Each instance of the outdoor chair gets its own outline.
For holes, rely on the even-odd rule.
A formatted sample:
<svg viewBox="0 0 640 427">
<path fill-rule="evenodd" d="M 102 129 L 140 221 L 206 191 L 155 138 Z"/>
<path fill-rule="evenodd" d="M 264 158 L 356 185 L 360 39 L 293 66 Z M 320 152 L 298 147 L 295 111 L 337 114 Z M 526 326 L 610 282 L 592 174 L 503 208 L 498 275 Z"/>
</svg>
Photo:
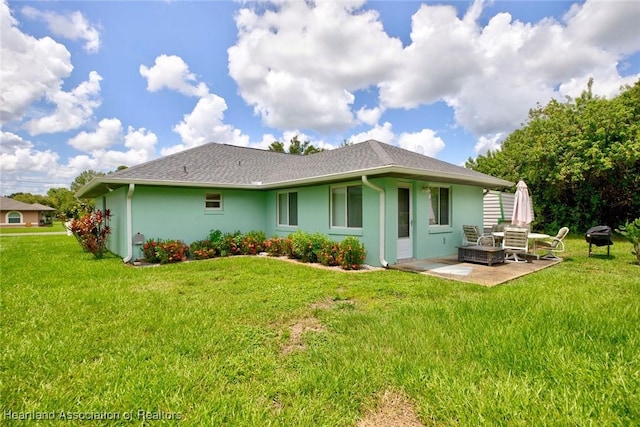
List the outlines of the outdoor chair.
<svg viewBox="0 0 640 427">
<path fill-rule="evenodd" d="M 495 240 L 495 246 L 500 246 L 502 245 L 503 237 L 501 236 L 496 236 L 492 233 L 500 232 L 498 233 L 503 233 L 505 228 L 508 227 L 512 226 L 511 223 L 507 222 L 502 222 L 498 224 L 494 224 L 492 227 L 491 232 Z"/>
<path fill-rule="evenodd" d="M 535 242 L 535 250 L 540 249 L 546 250 L 548 252 L 541 259 L 552 259 L 556 260 L 560 258 L 555 254 L 564 252 L 565 248 L 564 243 L 564 239 L 567 235 L 570 229 L 566 227 L 561 227 L 556 236 L 551 238 L 550 240 L 543 240 Z"/>
<path fill-rule="evenodd" d="M 464 238 L 463 242 L 463 246 L 475 245 L 482 246 L 495 246 L 495 241 L 494 237 L 490 235 L 480 234 L 477 226 L 473 225 L 463 225 Z"/>
<path fill-rule="evenodd" d="M 526 255 L 528 251 L 528 229 L 522 228 L 506 227 L 504 231 L 504 236 L 502 244 L 502 247 L 505 251 L 505 261 L 510 260 L 516 262 L 522 262 L 527 260 L 525 259 L 521 259 L 518 254 Z"/>
</svg>

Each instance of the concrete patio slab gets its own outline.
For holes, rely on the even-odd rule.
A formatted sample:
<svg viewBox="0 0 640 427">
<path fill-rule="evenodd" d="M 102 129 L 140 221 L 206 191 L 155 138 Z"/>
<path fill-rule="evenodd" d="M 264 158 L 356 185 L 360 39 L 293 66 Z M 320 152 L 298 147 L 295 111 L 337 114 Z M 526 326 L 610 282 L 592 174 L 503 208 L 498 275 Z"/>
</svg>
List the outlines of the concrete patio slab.
<svg viewBox="0 0 640 427">
<path fill-rule="evenodd" d="M 506 262 L 489 266 L 481 264 L 458 261 L 456 254 L 450 256 L 430 259 L 406 261 L 389 267 L 393 269 L 423 274 L 487 286 L 493 286 L 505 283 L 514 279 L 552 266 L 562 262 L 562 259 L 555 260 L 533 259 L 529 262 Z"/>
</svg>

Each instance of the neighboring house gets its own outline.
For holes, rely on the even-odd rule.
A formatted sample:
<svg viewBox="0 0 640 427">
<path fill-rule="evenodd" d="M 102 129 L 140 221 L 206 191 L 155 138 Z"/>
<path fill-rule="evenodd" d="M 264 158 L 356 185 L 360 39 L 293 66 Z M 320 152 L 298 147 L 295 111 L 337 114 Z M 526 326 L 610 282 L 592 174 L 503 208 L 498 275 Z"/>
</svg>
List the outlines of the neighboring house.
<svg viewBox="0 0 640 427">
<path fill-rule="evenodd" d="M 14 227 L 37 226 L 44 226 L 51 225 L 52 221 L 52 216 L 55 209 L 38 203 L 30 204 L 5 197 L 0 197 L 0 227 Z"/>
<path fill-rule="evenodd" d="M 368 265 L 385 265 L 404 259 L 437 257 L 454 253 L 462 241 L 462 224 L 483 224 L 483 188 L 511 187 L 513 183 L 373 140 L 340 148 L 303 156 L 211 143 L 96 178 L 78 192 L 77 197 L 94 198 L 97 209 L 110 209 L 112 233 L 108 243 L 109 249 L 129 261 L 140 255 L 140 247 L 132 242 L 139 232 L 146 238 L 179 239 L 187 243 L 207 238 L 210 230 L 218 229 L 224 232 L 262 230 L 269 236 L 285 236 L 297 230 L 323 233 L 340 242 L 345 236 L 357 236 L 365 245 Z"/>
</svg>

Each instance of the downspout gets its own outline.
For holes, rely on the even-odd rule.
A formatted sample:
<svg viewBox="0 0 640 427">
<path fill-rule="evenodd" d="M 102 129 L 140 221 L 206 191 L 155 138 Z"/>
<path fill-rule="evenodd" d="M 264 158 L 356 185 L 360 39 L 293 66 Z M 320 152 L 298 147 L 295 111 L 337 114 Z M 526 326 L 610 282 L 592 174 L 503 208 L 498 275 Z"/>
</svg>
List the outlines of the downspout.
<svg viewBox="0 0 640 427">
<path fill-rule="evenodd" d="M 133 242 L 132 238 L 133 234 L 132 232 L 133 228 L 132 223 L 132 204 L 131 200 L 135 189 L 135 184 L 130 183 L 126 198 L 126 220 L 127 252 L 127 256 L 122 260 L 126 263 L 130 262 L 133 257 Z"/>
<path fill-rule="evenodd" d="M 371 188 L 379 193 L 379 202 L 380 206 L 379 219 L 379 239 L 380 243 L 379 254 L 379 259 L 381 264 L 384 268 L 388 268 L 389 265 L 385 258 L 385 190 L 369 182 L 367 176 L 363 174 L 362 179 L 363 184 Z"/>
</svg>

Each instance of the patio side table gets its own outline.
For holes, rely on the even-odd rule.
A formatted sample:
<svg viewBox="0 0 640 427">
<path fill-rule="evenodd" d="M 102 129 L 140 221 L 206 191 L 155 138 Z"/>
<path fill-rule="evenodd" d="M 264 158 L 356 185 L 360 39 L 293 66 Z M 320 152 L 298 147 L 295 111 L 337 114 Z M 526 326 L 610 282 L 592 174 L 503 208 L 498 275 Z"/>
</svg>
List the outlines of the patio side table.
<svg viewBox="0 0 640 427">
<path fill-rule="evenodd" d="M 505 250 L 499 247 L 474 245 L 472 246 L 462 246 L 458 247 L 458 261 L 476 262 L 490 266 L 497 263 L 504 263 L 505 257 Z"/>
</svg>

